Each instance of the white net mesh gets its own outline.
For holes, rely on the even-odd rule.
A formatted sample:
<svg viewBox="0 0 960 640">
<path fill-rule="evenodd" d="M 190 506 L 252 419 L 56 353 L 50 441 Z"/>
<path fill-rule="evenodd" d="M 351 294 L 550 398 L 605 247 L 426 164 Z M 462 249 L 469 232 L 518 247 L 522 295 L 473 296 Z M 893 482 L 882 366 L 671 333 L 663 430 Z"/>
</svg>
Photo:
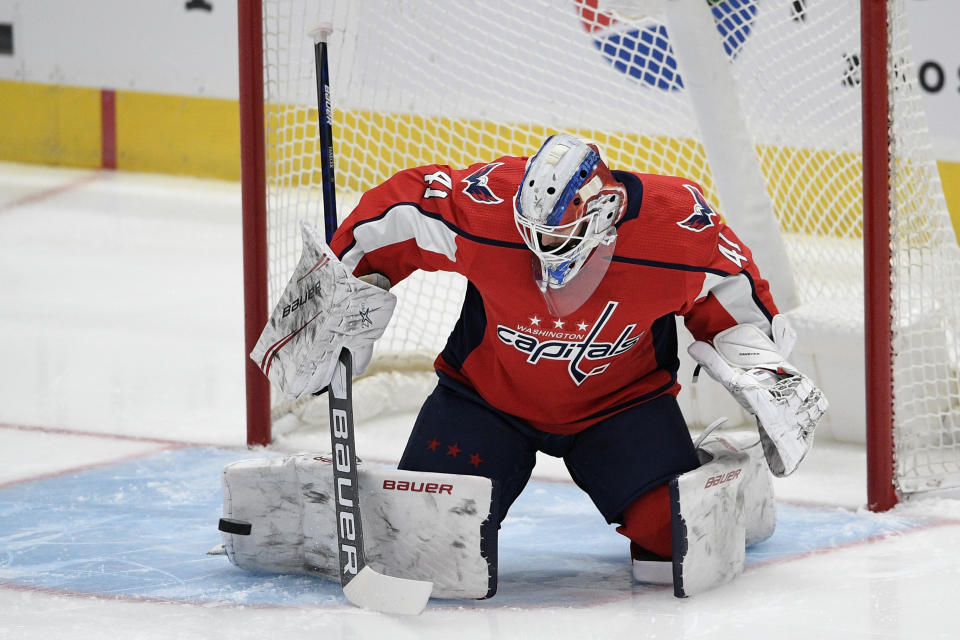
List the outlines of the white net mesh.
<svg viewBox="0 0 960 640">
<path fill-rule="evenodd" d="M 612 168 L 681 175 L 699 181 L 714 198 L 716 191 L 695 112 L 679 74 L 664 20 L 642 13 L 658 2 L 465 0 L 433 1 L 264 0 L 265 94 L 267 114 L 270 301 L 277 298 L 299 254 L 298 219 L 321 220 L 312 41 L 305 34 L 316 21 L 331 21 L 330 56 L 339 216 L 349 213 L 359 194 L 403 168 L 434 162 L 459 167 L 505 154 L 529 155 L 549 133 L 564 131 L 597 140 Z M 711 3 L 769 199 L 773 205 L 801 303 L 800 317 L 862 341 L 863 277 L 859 62 L 859 2 L 855 0 L 730 0 Z M 895 104 L 894 127 L 897 156 L 894 178 L 895 314 L 897 460 L 900 488 L 909 491 L 951 482 L 959 474 L 957 350 L 957 249 L 930 148 L 910 60 L 903 1 L 893 3 Z M 440 351 L 458 314 L 464 283 L 456 276 L 417 274 L 396 288 L 401 301 L 395 319 L 375 354 L 382 370 L 428 363 Z M 862 361 L 851 361 L 842 376 L 863 378 Z M 405 387 L 404 394 L 414 404 L 420 400 Z"/>
<path fill-rule="evenodd" d="M 926 128 L 921 96 L 917 88 L 903 3 L 898 1 L 890 38 L 893 117 L 893 147 L 891 226 L 893 284 L 892 297 L 894 324 L 894 413 L 895 479 L 901 491 L 908 492 L 960 485 L 960 383 L 958 377 L 960 354 L 956 331 L 960 324 L 960 252 L 946 207 L 939 176 L 928 136 L 916 134 Z"/>
</svg>

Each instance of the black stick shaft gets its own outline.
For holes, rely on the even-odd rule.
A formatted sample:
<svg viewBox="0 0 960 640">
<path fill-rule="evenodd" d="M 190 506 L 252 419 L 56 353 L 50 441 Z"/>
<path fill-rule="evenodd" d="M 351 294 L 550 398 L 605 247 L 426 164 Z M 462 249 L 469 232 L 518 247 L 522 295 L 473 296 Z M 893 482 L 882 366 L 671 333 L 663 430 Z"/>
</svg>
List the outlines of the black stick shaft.
<svg viewBox="0 0 960 640">
<path fill-rule="evenodd" d="M 366 568 L 363 579 L 356 582 L 350 591 L 346 588 L 366 566 L 362 531 L 352 399 L 352 355 L 348 349 L 342 349 L 328 392 L 330 429 L 333 454 L 334 493 L 342 587 L 348 599 L 359 606 L 392 613 L 416 614 L 423 610 L 432 590 L 432 582 L 406 580 L 383 575 Z M 329 245 L 338 224 L 335 196 L 334 161 L 332 137 L 332 120 L 326 38 L 330 31 L 329 24 L 315 30 L 315 59 L 316 67 L 324 222 L 326 240 Z"/>
<path fill-rule="evenodd" d="M 328 53 L 327 44 L 325 38 L 314 44 L 318 100 L 318 123 L 320 144 L 321 166 L 321 181 L 323 200 L 325 240 L 329 243 L 338 225 L 335 189 L 334 162 L 332 126 L 333 117 L 328 66 Z"/>
<path fill-rule="evenodd" d="M 340 554 L 341 582 L 345 587 L 365 565 L 362 529 L 359 501 L 359 493 L 352 400 L 352 357 L 348 350 L 342 350 L 334 378 L 329 387 L 329 411 L 333 460 L 338 540 Z"/>
<path fill-rule="evenodd" d="M 365 565 L 359 498 L 352 401 L 352 355 L 347 349 L 340 353 L 334 377 L 329 387 L 329 414 L 334 475 L 335 504 L 342 585 L 346 586 Z M 332 134 L 332 114 L 326 38 L 329 32 L 324 32 L 314 44 L 318 98 L 318 126 L 320 142 L 322 186 L 325 236 L 329 243 L 338 225 L 335 197 L 334 160 Z"/>
</svg>

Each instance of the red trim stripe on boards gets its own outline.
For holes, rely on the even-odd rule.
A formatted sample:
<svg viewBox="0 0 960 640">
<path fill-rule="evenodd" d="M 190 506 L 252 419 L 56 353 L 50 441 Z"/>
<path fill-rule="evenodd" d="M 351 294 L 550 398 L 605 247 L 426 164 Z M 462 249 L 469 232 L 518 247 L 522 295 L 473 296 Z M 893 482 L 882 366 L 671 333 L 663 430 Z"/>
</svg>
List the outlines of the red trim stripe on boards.
<svg viewBox="0 0 960 640">
<path fill-rule="evenodd" d="M 101 167 L 105 169 L 116 169 L 117 165 L 116 142 L 116 95 L 114 90 L 101 89 Z"/>
</svg>

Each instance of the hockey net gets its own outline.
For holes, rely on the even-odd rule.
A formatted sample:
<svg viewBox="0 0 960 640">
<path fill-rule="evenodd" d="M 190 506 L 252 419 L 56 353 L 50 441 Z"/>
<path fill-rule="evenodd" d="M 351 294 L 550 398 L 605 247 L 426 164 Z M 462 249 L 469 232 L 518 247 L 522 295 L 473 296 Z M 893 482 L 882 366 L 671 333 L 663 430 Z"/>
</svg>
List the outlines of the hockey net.
<svg viewBox="0 0 960 640">
<path fill-rule="evenodd" d="M 273 304 L 299 255 L 298 220 L 322 221 L 313 50 L 306 31 L 318 21 L 331 21 L 330 58 L 339 217 L 346 217 L 361 193 L 403 168 L 434 162 L 459 167 L 505 154 L 530 155 L 550 133 L 569 132 L 598 141 L 611 168 L 681 175 L 697 181 L 754 251 L 783 308 L 790 309 L 804 346 L 793 359 L 825 388 L 833 406 L 823 433 L 847 440 L 864 440 L 864 364 L 863 197 L 861 127 L 860 1 L 856 0 L 734 0 L 687 3 L 683 11 L 703 11 L 725 67 L 733 84 L 722 109 L 743 122 L 762 187 L 750 196 L 767 202 L 770 221 L 738 217 L 737 199 L 750 185 L 721 184 L 709 160 L 711 130 L 682 76 L 690 65 L 671 40 L 681 27 L 656 0 L 487 1 L 353 2 L 346 0 L 253 0 L 252 12 L 262 17 L 262 105 L 265 124 L 266 299 Z M 924 121 L 911 55 L 905 3 L 888 2 L 890 126 L 891 278 L 894 461 L 888 481 L 902 494 L 960 484 L 960 444 L 957 323 L 960 310 L 960 260 Z M 358 416 L 417 406 L 434 382 L 429 365 L 442 347 L 459 311 L 464 285 L 458 276 L 418 273 L 394 288 L 400 302 L 392 324 L 376 349 L 368 391 L 374 395 L 357 402 Z M 279 403 L 272 406 L 273 424 L 325 423 L 325 409 Z M 710 393 L 695 391 L 687 417 L 709 423 L 719 412 Z"/>
</svg>

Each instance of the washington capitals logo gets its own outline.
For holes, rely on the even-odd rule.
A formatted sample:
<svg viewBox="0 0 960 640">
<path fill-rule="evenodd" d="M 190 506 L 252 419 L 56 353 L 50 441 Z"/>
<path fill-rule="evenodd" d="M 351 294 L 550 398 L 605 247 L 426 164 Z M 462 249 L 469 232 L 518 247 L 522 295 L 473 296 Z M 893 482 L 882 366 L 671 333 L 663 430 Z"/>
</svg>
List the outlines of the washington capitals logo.
<svg viewBox="0 0 960 640">
<path fill-rule="evenodd" d="M 526 362 L 535 365 L 542 360 L 555 360 L 568 361 L 568 373 L 576 385 L 582 385 L 589 377 L 603 373 L 612 363 L 608 362 L 593 366 L 596 361 L 620 356 L 630 350 L 646 332 L 633 333 L 637 323 L 630 324 L 623 328 L 614 343 L 602 341 L 597 338 L 618 306 L 618 302 L 608 301 L 604 309 L 591 326 L 584 321 L 579 326 L 579 330 L 587 333 L 573 336 L 566 335 L 541 341 L 533 328 L 519 327 L 515 329 L 504 325 L 497 325 L 497 335 L 501 342 L 513 347 L 527 356 Z M 563 326 L 563 322 L 558 320 L 554 324 L 559 328 Z"/>
<path fill-rule="evenodd" d="M 498 204 L 504 201 L 493 193 L 488 185 L 489 175 L 495 168 L 503 164 L 499 162 L 488 164 L 461 180 L 468 185 L 462 191 L 474 201 L 481 204 Z"/>
<path fill-rule="evenodd" d="M 713 218 L 719 214 L 712 210 L 704 197 L 696 187 L 688 184 L 683 185 L 693 196 L 695 202 L 692 214 L 682 221 L 676 222 L 679 226 L 696 232 L 700 232 L 707 228 L 714 226 Z"/>
</svg>

